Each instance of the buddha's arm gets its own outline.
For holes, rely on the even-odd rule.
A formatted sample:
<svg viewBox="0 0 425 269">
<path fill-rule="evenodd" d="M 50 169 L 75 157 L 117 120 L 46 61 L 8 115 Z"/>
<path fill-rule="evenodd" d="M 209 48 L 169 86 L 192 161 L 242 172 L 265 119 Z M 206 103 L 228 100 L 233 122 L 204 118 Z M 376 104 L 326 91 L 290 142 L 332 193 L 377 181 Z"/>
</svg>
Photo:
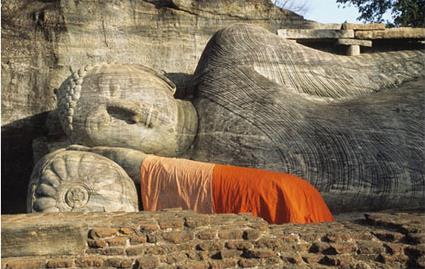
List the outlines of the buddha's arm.
<svg viewBox="0 0 425 269">
<path fill-rule="evenodd" d="M 112 160 L 122 167 L 137 185 L 141 184 L 140 183 L 140 166 L 144 159 L 148 155 L 140 151 L 126 148 L 114 147 L 93 147 L 91 148 L 83 146 L 77 145 L 72 145 L 67 149 L 72 150 L 89 151 L 103 156 L 108 158 Z"/>
</svg>

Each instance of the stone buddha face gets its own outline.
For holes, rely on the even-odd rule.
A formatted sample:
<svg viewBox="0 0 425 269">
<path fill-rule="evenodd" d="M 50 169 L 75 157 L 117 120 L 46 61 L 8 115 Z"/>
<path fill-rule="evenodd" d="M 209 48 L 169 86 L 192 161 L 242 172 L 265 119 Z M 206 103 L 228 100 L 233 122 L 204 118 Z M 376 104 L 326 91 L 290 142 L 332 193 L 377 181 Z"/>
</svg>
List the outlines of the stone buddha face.
<svg viewBox="0 0 425 269">
<path fill-rule="evenodd" d="M 59 117 L 62 125 L 71 142 L 88 146 L 102 146 L 131 148 L 152 154 L 157 154 L 163 156 L 177 156 L 186 151 L 193 141 L 197 131 L 197 118 L 195 109 L 190 102 L 174 99 L 175 85 L 165 77 L 149 68 L 139 65 L 102 64 L 94 66 L 87 66 L 74 73 L 62 84 L 57 93 Z"/>
</svg>

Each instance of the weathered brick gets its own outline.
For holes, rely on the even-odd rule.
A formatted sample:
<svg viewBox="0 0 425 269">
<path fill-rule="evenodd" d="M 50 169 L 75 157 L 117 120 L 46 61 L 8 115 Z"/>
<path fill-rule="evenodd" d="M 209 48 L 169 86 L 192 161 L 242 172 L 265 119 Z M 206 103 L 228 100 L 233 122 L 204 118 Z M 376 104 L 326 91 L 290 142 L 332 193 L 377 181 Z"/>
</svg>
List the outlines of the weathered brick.
<svg viewBox="0 0 425 269">
<path fill-rule="evenodd" d="M 410 233 L 408 234 L 407 234 L 406 238 L 408 241 L 409 242 L 413 244 L 421 244 L 425 243 L 425 233 Z"/>
<path fill-rule="evenodd" d="M 85 250 L 85 254 L 92 255 L 104 255 L 104 251 L 103 248 L 90 248 Z"/>
<path fill-rule="evenodd" d="M 57 258 L 53 259 L 49 259 L 46 265 L 46 268 L 69 268 L 74 266 L 74 259 L 72 258 Z"/>
<path fill-rule="evenodd" d="M 382 263 L 387 264 L 392 264 L 396 263 L 405 264 L 409 259 L 409 257 L 403 254 L 391 255 L 387 254 L 383 253 L 385 254 L 379 254 L 376 260 Z"/>
<path fill-rule="evenodd" d="M 236 267 L 237 263 L 237 260 L 235 259 L 230 258 L 226 259 L 218 260 L 213 260 L 209 261 L 210 268 L 213 269 L 217 269 L 232 268 Z"/>
<path fill-rule="evenodd" d="M 397 232 L 393 232 L 382 230 L 378 231 L 376 231 L 372 233 L 374 235 L 380 240 L 388 242 L 392 242 L 401 240 L 404 236 L 403 234 Z"/>
<path fill-rule="evenodd" d="M 289 262 L 290 264 L 294 264 L 299 265 L 303 263 L 303 259 L 300 254 L 296 253 L 286 253 L 282 256 L 282 260 Z"/>
<path fill-rule="evenodd" d="M 144 232 L 151 232 L 158 231 L 159 229 L 159 225 L 154 221 L 145 221 L 138 223 L 139 225 L 139 231 Z"/>
<path fill-rule="evenodd" d="M 154 234 L 147 234 L 146 237 L 147 242 L 150 243 L 157 243 L 158 241 L 158 235 Z"/>
<path fill-rule="evenodd" d="M 124 253 L 124 248 L 122 247 L 110 247 L 103 249 L 103 254 L 105 255 L 112 256 L 119 255 L 123 255 Z"/>
<path fill-rule="evenodd" d="M 229 258 L 240 257 L 243 252 L 239 250 L 233 249 L 223 249 L 225 250 L 221 250 L 219 253 L 220 258 L 223 259 Z"/>
<path fill-rule="evenodd" d="M 168 232 L 162 233 L 162 238 L 163 236 L 164 240 L 177 244 L 178 244 L 192 240 L 193 238 L 194 237 L 192 232 L 184 231 L 170 231 L 172 232 Z"/>
<path fill-rule="evenodd" d="M 81 257 L 75 260 L 75 263 L 76 267 L 81 268 L 85 268 L 89 267 L 90 268 L 103 267 L 104 265 L 104 261 L 102 258 L 95 256 L 88 256 L 84 257 Z"/>
<path fill-rule="evenodd" d="M 46 262 L 46 260 L 37 258 L 31 259 L 15 258 L 11 259 L 6 258 L 6 259 L 2 258 L 1 263 L 4 269 L 34 269 L 45 268 Z"/>
<path fill-rule="evenodd" d="M 353 239 L 356 240 L 363 240 L 367 241 L 371 240 L 375 240 L 375 237 L 371 232 L 367 231 L 364 231 L 360 232 L 352 233 Z"/>
<path fill-rule="evenodd" d="M 333 249 L 335 250 L 336 254 L 353 253 L 355 253 L 357 249 L 357 247 L 355 243 L 349 242 L 339 242 L 335 243 L 332 243 L 330 244 Z M 325 252 L 324 254 L 326 254 Z"/>
<path fill-rule="evenodd" d="M 94 228 L 89 231 L 89 238 L 93 239 L 104 238 L 114 236 L 117 234 L 118 230 L 119 229 L 113 228 Z"/>
<path fill-rule="evenodd" d="M 219 238 L 224 239 L 242 239 L 243 235 L 243 231 L 237 229 L 233 229 L 229 230 L 225 229 L 226 230 L 219 230 L 218 233 Z"/>
<path fill-rule="evenodd" d="M 376 254 L 383 253 L 385 250 L 382 243 L 381 242 L 373 241 L 368 241 L 362 240 L 357 242 L 357 246 L 358 248 L 357 252 L 360 254 Z"/>
<path fill-rule="evenodd" d="M 147 242 L 147 237 L 144 235 L 133 235 L 129 237 L 130 244 L 133 245 L 142 244 Z"/>
<path fill-rule="evenodd" d="M 425 244 L 418 244 L 420 245 L 412 246 L 406 246 L 404 250 L 404 253 L 409 256 L 425 256 Z"/>
<path fill-rule="evenodd" d="M 87 243 L 90 248 L 102 248 L 107 246 L 107 244 L 105 240 L 101 239 L 89 239 L 88 238 Z"/>
<path fill-rule="evenodd" d="M 244 251 L 244 256 L 248 258 L 257 258 L 255 259 L 261 258 L 265 258 L 269 257 L 276 256 L 276 253 L 273 251 L 269 249 L 252 249 L 250 250 Z"/>
<path fill-rule="evenodd" d="M 117 236 L 119 237 L 115 237 L 107 239 L 106 238 L 106 242 L 107 242 L 109 246 L 125 246 L 127 242 L 128 239 L 125 237 L 121 237 Z"/>
<path fill-rule="evenodd" d="M 322 240 L 320 239 L 325 238 L 325 235 L 322 233 L 318 231 L 314 231 L 316 232 L 311 232 L 301 233 L 300 236 L 301 239 L 308 242 L 312 242 Z M 327 239 L 323 240 L 326 241 L 330 241 Z"/>
<path fill-rule="evenodd" d="M 238 261 L 238 265 L 243 268 L 255 267 L 256 266 L 259 264 L 259 261 L 254 259 L 241 259 Z"/>
<path fill-rule="evenodd" d="M 137 258 L 137 259 L 135 263 L 135 267 L 133 268 L 140 269 L 153 269 L 158 267 L 159 263 L 159 258 L 155 256 L 147 255 Z"/>
<path fill-rule="evenodd" d="M 325 255 L 317 254 L 305 253 L 307 254 L 302 254 L 302 258 L 305 263 L 310 264 L 315 264 L 319 262 L 324 256 Z"/>
<path fill-rule="evenodd" d="M 125 251 L 128 256 L 136 256 L 141 255 L 145 253 L 146 247 L 144 246 L 136 246 L 134 247 L 128 247 Z"/>
<path fill-rule="evenodd" d="M 208 251 L 219 250 L 223 249 L 224 245 L 224 244 L 222 241 L 218 240 L 214 240 L 212 241 L 205 241 L 200 243 L 196 245 L 196 249 L 204 251 Z"/>
<path fill-rule="evenodd" d="M 321 264 L 334 266 L 338 266 L 340 268 L 347 268 L 351 263 L 353 259 L 351 255 L 343 254 L 344 255 L 327 256 L 329 255 L 324 256 L 319 262 Z"/>
<path fill-rule="evenodd" d="M 309 249 L 309 252 L 312 253 L 323 253 L 325 250 L 330 248 L 331 247 L 329 243 L 318 242 L 314 242 Z"/>
<path fill-rule="evenodd" d="M 203 259 L 203 256 L 199 255 L 204 251 L 200 251 L 191 250 L 187 251 L 186 250 L 186 255 L 188 259 L 193 260 L 197 260 L 199 261 Z"/>
<path fill-rule="evenodd" d="M 163 255 L 167 253 L 163 247 L 162 245 L 153 245 L 155 246 L 150 246 L 145 249 L 145 254 L 148 255 Z"/>
<path fill-rule="evenodd" d="M 324 235 L 322 240 L 326 242 L 344 242 L 350 239 L 352 235 L 350 233 L 342 232 L 331 232 Z"/>
<path fill-rule="evenodd" d="M 298 233 L 290 233 L 292 234 L 287 234 L 282 237 L 282 241 L 285 243 L 298 243 L 301 239 L 301 238 Z"/>
<path fill-rule="evenodd" d="M 205 240 L 211 240 L 216 238 L 217 232 L 216 230 L 210 229 L 205 229 L 207 230 L 203 230 L 197 233 L 196 236 L 198 239 Z"/>
<path fill-rule="evenodd" d="M 133 260 L 128 258 L 123 258 L 119 257 L 121 258 L 108 258 L 106 262 L 107 265 L 110 266 L 120 268 L 132 268 L 133 262 Z"/>
<path fill-rule="evenodd" d="M 269 238 L 261 238 L 254 242 L 255 247 L 260 248 L 268 248 L 274 250 L 281 248 L 284 243 L 279 239 Z"/>
<path fill-rule="evenodd" d="M 167 255 L 165 255 L 161 256 L 161 262 L 163 262 L 169 264 L 173 264 L 184 261 L 187 259 L 187 255 L 183 252 L 178 251 L 178 252 L 167 253 Z"/>
<path fill-rule="evenodd" d="M 206 269 L 210 266 L 209 265 L 207 262 L 197 261 L 186 261 L 186 262 L 178 264 L 177 268 L 180 269 Z"/>
<path fill-rule="evenodd" d="M 136 230 L 133 228 L 123 227 L 119 229 L 119 232 L 120 234 L 128 236 L 137 234 Z"/>
<path fill-rule="evenodd" d="M 398 243 L 385 243 L 384 246 L 386 250 L 386 254 L 387 253 L 391 255 L 395 255 L 403 253 L 404 244 Z"/>
<path fill-rule="evenodd" d="M 234 241 L 229 241 L 225 243 L 226 248 L 230 249 L 247 250 L 253 248 L 253 244 L 251 242 L 245 241 L 236 240 Z"/>
<path fill-rule="evenodd" d="M 285 252 L 305 252 L 310 248 L 310 244 L 298 243 L 291 242 L 293 243 L 284 243 L 280 246 L 278 248 L 274 248 L 274 251 Z"/>
<path fill-rule="evenodd" d="M 174 229 L 178 229 L 183 228 L 184 223 L 183 219 L 174 217 L 161 217 L 163 218 L 159 218 L 158 222 L 160 229 L 170 229 L 170 228 Z"/>
<path fill-rule="evenodd" d="M 195 216 L 185 217 L 184 220 L 184 225 L 189 228 L 194 228 L 199 227 L 206 226 L 210 224 L 210 216 L 204 215 L 200 215 L 202 216 Z"/>
<path fill-rule="evenodd" d="M 258 239 L 261 235 L 261 234 L 262 233 L 257 230 L 252 229 L 248 229 L 248 230 L 243 231 L 243 239 L 248 240 L 254 240 Z"/>
<path fill-rule="evenodd" d="M 275 266 L 280 263 L 281 263 L 282 259 L 281 261 L 280 257 L 274 256 L 270 257 L 265 258 L 264 263 L 264 264 L 270 266 L 268 265 L 273 265 Z"/>
</svg>

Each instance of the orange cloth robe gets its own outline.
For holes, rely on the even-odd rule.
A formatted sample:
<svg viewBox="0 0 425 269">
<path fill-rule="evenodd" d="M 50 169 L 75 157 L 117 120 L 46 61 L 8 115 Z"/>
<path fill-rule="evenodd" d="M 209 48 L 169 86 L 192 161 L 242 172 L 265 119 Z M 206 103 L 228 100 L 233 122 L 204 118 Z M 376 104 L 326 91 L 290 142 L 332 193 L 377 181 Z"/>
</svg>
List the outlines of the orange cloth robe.
<svg viewBox="0 0 425 269">
<path fill-rule="evenodd" d="M 144 210 L 153 211 L 167 208 L 178 207 L 185 209 L 191 209 L 200 213 L 235 213 L 250 212 L 256 216 L 262 217 L 270 223 L 280 224 L 285 223 L 316 223 L 334 221 L 333 217 L 326 204 L 318 191 L 306 181 L 296 176 L 284 173 L 267 171 L 258 169 L 205 163 L 182 159 L 158 157 L 151 155 L 143 161 L 141 168 L 141 185 L 142 199 Z"/>
</svg>

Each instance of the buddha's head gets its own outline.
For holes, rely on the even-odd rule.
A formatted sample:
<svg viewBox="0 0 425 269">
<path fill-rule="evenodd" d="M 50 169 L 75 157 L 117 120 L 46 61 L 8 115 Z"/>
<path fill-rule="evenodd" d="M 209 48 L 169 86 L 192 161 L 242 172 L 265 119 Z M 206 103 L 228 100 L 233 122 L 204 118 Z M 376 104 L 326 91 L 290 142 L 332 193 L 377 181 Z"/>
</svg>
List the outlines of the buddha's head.
<svg viewBox="0 0 425 269">
<path fill-rule="evenodd" d="M 57 92 L 59 118 L 65 132 L 72 142 L 88 146 L 103 146 L 132 148 L 148 153 L 164 156 L 176 156 L 186 151 L 193 141 L 197 131 L 197 116 L 193 105 L 187 101 L 179 100 L 174 98 L 175 86 L 172 82 L 162 75 L 149 68 L 139 65 L 106 64 L 87 66 L 74 73 L 63 82 Z"/>
</svg>

